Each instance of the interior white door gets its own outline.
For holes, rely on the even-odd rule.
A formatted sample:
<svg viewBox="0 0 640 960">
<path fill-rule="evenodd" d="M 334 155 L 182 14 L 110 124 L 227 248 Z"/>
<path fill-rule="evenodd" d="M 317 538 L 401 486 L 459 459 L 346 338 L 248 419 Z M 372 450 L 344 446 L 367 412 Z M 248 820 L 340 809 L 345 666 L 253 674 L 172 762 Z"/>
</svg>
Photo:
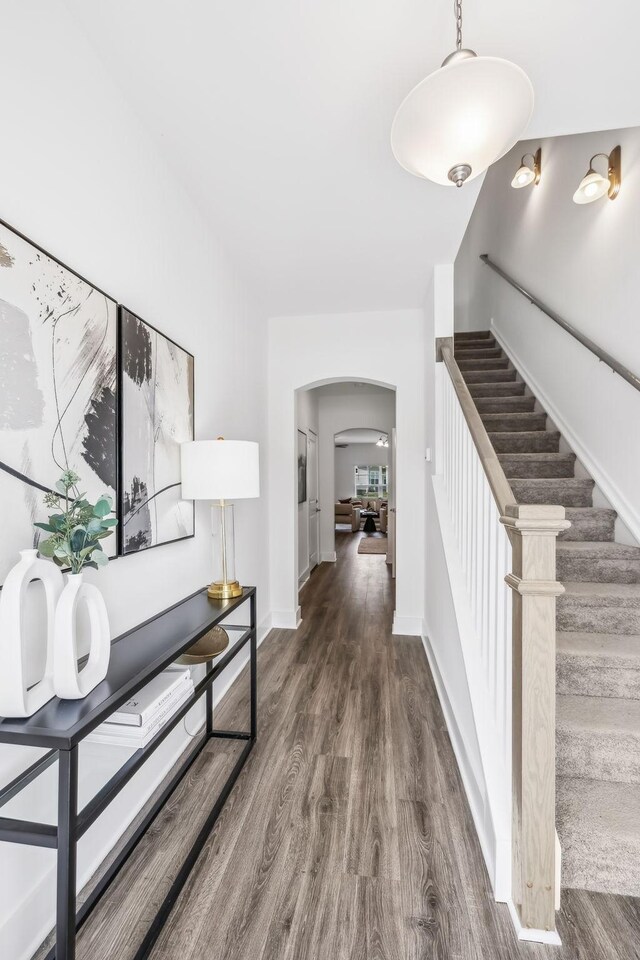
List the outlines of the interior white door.
<svg viewBox="0 0 640 960">
<path fill-rule="evenodd" d="M 319 562 L 319 520 L 320 508 L 318 502 L 319 474 L 318 469 L 318 453 L 317 436 L 309 430 L 307 441 L 307 467 L 309 534 L 309 568 L 310 572 Z"/>
<path fill-rule="evenodd" d="M 396 430 L 394 426 L 391 432 L 389 451 L 389 469 L 388 474 L 389 494 L 388 498 L 389 510 L 387 529 L 388 544 L 387 553 L 387 563 L 390 564 L 392 577 L 395 578 L 396 574 L 396 471 L 397 451 Z"/>
</svg>

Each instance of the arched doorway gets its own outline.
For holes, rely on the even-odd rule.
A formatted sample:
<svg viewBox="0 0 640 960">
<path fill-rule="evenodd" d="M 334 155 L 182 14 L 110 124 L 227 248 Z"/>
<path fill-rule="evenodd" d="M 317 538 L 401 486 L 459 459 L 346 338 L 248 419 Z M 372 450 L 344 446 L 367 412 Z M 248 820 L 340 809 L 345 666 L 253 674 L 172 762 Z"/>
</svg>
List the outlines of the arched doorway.
<svg viewBox="0 0 640 960">
<path fill-rule="evenodd" d="M 335 378 L 328 382 L 306 384 L 295 391 L 296 469 L 298 473 L 294 542 L 299 587 L 306 582 L 316 562 L 336 562 L 335 535 L 336 474 L 345 447 L 336 447 L 336 436 L 340 437 L 356 425 L 361 433 L 354 438 L 367 441 L 371 438 L 374 442 L 353 444 L 353 450 L 378 449 L 375 444 L 381 436 L 389 437 L 395 426 L 395 390 L 391 385 L 347 378 Z M 300 459 L 304 452 L 308 451 L 306 487 L 299 482 Z M 317 492 L 319 511 L 315 513 L 313 465 L 315 461 L 318 467 Z M 316 535 L 318 540 L 317 556 L 315 552 Z"/>
<path fill-rule="evenodd" d="M 268 491 L 271 622 L 278 627 L 295 628 L 299 619 L 298 599 L 297 506 L 297 441 L 296 408 L 298 393 L 318 387 L 354 383 L 367 384 L 394 390 L 396 405 L 397 457 L 396 486 L 396 564 L 394 632 L 402 635 L 422 635 L 424 621 L 425 441 L 423 312 L 416 310 L 345 315 L 297 316 L 272 318 L 269 328 Z M 330 553 L 334 539 L 331 511 L 324 510 L 323 502 L 333 502 L 333 481 L 328 495 L 320 488 L 321 514 L 321 550 Z M 354 420 L 337 422 L 329 440 L 329 456 L 333 459 L 333 433 L 353 425 Z M 356 421 L 375 428 L 381 426 L 377 420 Z"/>
</svg>

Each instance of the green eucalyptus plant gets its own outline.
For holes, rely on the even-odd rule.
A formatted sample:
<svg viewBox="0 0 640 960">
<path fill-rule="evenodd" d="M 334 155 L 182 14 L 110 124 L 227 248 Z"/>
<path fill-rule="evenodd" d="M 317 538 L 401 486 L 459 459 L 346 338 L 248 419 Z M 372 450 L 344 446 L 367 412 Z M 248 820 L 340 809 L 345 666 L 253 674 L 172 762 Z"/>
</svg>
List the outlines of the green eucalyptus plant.
<svg viewBox="0 0 640 960">
<path fill-rule="evenodd" d="M 44 500 L 46 506 L 54 510 L 47 523 L 38 522 L 33 525 L 51 535 L 39 543 L 39 551 L 42 556 L 49 558 L 60 567 L 69 567 L 73 574 L 80 573 L 84 567 L 100 568 L 108 563 L 108 558 L 102 548 L 101 541 L 112 533 L 118 522 L 116 518 L 109 515 L 113 513 L 111 496 L 104 494 L 92 505 L 79 490 L 80 477 L 68 468 L 63 473 L 54 490 L 46 494 Z"/>
</svg>

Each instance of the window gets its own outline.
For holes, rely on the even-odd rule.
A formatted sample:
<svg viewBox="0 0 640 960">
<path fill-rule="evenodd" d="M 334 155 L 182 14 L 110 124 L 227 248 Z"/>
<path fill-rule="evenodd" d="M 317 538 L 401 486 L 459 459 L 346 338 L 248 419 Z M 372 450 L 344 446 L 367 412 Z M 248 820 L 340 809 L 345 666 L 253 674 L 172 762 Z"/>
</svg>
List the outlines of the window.
<svg viewBox="0 0 640 960">
<path fill-rule="evenodd" d="M 355 497 L 359 499 L 366 497 L 377 498 L 383 498 L 388 496 L 388 467 L 385 465 L 360 465 L 355 467 L 355 474 L 354 485 Z"/>
</svg>

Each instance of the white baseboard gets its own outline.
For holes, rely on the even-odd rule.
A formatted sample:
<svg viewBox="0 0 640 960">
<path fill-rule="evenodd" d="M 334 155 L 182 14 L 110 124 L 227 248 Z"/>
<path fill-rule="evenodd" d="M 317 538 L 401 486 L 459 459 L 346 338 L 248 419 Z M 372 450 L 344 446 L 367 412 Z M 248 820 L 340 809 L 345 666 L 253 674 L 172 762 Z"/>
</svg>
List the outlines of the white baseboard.
<svg viewBox="0 0 640 960">
<path fill-rule="evenodd" d="M 491 877 L 495 874 L 495 866 L 492 839 L 489 835 L 486 827 L 485 804 L 482 790 L 474 774 L 466 749 L 464 741 L 456 721 L 432 644 L 425 632 L 422 636 L 422 642 L 432 675 L 461 777 L 484 858 Z"/>
<path fill-rule="evenodd" d="M 604 467 L 594 461 L 590 453 L 576 436 L 553 401 L 542 387 L 525 362 L 511 346 L 492 318 L 491 328 L 495 338 L 510 358 L 547 413 L 587 471 L 595 481 L 597 486 L 606 499 L 617 512 L 621 521 L 627 528 L 635 540 L 640 544 L 640 518 L 637 508 L 628 501 Z"/>
<path fill-rule="evenodd" d="M 297 629 L 301 621 L 301 608 L 298 606 L 295 610 L 287 611 L 273 611 L 271 616 L 272 618 L 272 628 L 281 629 Z"/>
<path fill-rule="evenodd" d="M 522 941 L 543 943 L 548 945 L 561 946 L 561 940 L 556 930 L 550 931 L 523 927 L 516 907 L 511 899 L 507 903 L 511 918 L 517 934 L 518 940 Z"/>
<path fill-rule="evenodd" d="M 300 590 L 309 579 L 310 575 L 310 569 L 307 565 L 307 568 L 300 575 L 298 579 L 298 587 Z"/>
<path fill-rule="evenodd" d="M 337 556 L 335 551 L 322 551 L 320 555 L 320 562 L 337 562 Z"/>
<path fill-rule="evenodd" d="M 219 703 L 229 690 L 249 661 L 249 653 L 248 646 L 246 656 L 237 656 L 238 664 L 229 676 L 225 677 L 226 670 L 220 675 L 225 678 L 223 685 L 215 689 L 214 710 L 216 704 Z M 261 622 L 258 626 L 257 633 L 257 646 L 259 647 L 268 635 L 272 628 L 272 615 L 268 614 Z"/>
<path fill-rule="evenodd" d="M 273 618 L 270 612 L 260 623 L 258 626 L 257 637 L 257 644 L 260 645 L 273 628 Z"/>
<path fill-rule="evenodd" d="M 392 635 L 411 636 L 421 637 L 422 633 L 423 622 L 421 618 L 398 615 L 395 611 L 394 613 L 392 631 Z"/>
</svg>

